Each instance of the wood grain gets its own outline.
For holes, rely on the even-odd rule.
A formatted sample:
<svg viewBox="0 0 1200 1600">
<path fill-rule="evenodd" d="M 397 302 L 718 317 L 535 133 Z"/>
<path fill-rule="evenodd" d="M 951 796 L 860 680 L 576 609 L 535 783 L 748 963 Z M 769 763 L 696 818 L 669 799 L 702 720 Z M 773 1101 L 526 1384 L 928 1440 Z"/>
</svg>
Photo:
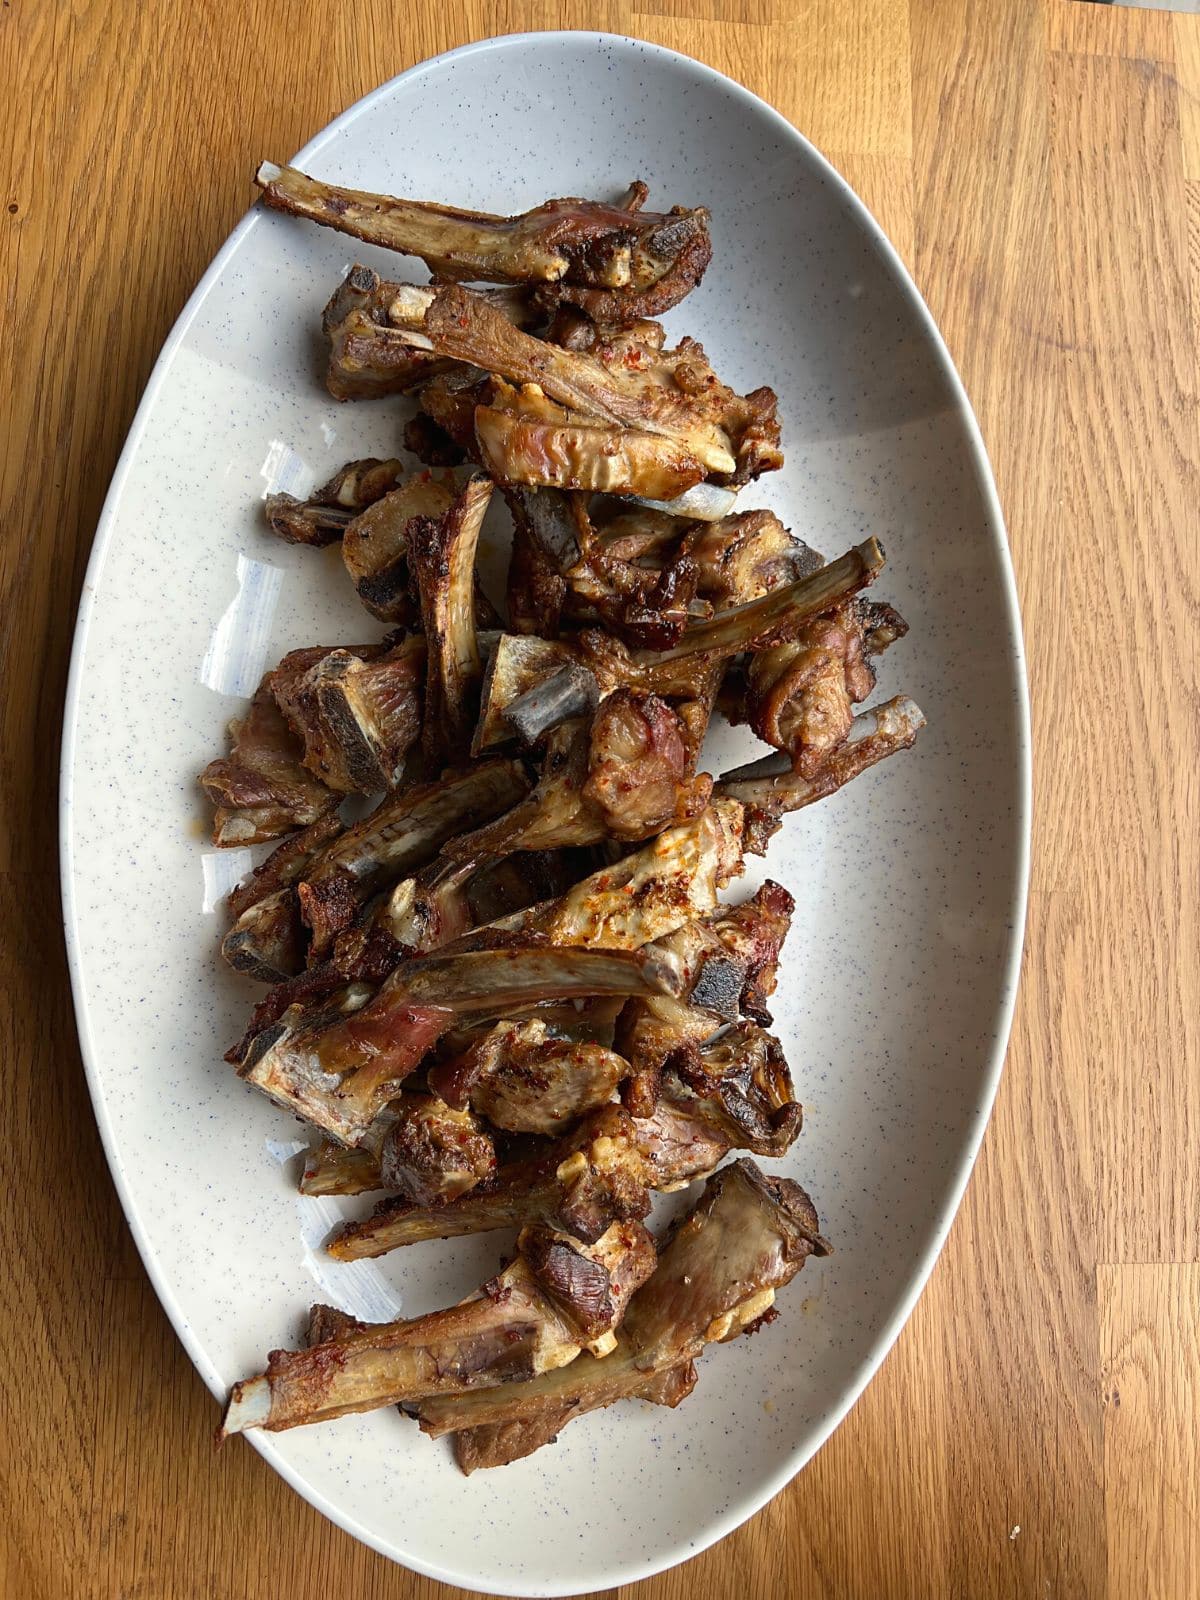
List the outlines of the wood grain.
<svg viewBox="0 0 1200 1600">
<path fill-rule="evenodd" d="M 974 1180 L 928 1290 L 868 1394 L 806 1472 L 759 1517 L 710 1553 L 638 1589 L 638 1600 L 683 1600 L 695 1593 L 769 1600 L 1027 1600 L 1186 1600 L 1200 1591 L 1200 1167 L 1200 926 L 1200 538 L 1200 19 L 1055 0 L 565 0 L 343 2 L 321 14 L 295 0 L 161 0 L 156 6 L 5 0 L 0 10 L 0 531 L 0 1050 L 0 1246 L 7 1271 L 0 1324 L 0 1597 L 9 1600 L 275 1600 L 305 1591 L 405 1600 L 453 1594 L 375 1557 L 312 1512 L 248 1449 L 209 1453 L 214 1407 L 160 1311 L 114 1201 L 79 1066 L 60 939 L 54 827 L 58 726 L 74 608 L 101 499 L 153 358 L 191 287 L 249 198 L 247 175 L 261 152 L 295 149 L 349 102 L 412 62 L 476 36 L 559 25 L 630 32 L 703 58 L 763 94 L 832 157 L 890 231 L 943 328 L 983 423 L 1006 509 L 1024 610 L 1034 700 L 1037 818 L 1028 946 L 1008 1068 Z"/>
</svg>

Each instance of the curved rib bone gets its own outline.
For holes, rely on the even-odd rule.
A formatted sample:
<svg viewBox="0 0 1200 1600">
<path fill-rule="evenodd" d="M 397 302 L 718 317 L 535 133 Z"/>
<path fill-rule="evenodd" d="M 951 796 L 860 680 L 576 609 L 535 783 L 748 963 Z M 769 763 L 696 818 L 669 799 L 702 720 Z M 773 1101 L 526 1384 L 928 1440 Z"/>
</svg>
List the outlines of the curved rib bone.
<svg viewBox="0 0 1200 1600">
<path fill-rule="evenodd" d="M 639 1223 L 617 1224 L 591 1247 L 542 1228 L 525 1229 L 518 1241 L 518 1259 L 461 1304 L 415 1319 L 377 1325 L 345 1327 L 325 1341 L 298 1352 L 272 1351 L 265 1374 L 234 1385 L 218 1437 L 258 1427 L 274 1431 L 437 1394 L 455 1393 L 530 1377 L 573 1361 L 583 1348 L 607 1349 L 633 1292 L 650 1276 L 655 1260 L 653 1241 Z"/>
</svg>

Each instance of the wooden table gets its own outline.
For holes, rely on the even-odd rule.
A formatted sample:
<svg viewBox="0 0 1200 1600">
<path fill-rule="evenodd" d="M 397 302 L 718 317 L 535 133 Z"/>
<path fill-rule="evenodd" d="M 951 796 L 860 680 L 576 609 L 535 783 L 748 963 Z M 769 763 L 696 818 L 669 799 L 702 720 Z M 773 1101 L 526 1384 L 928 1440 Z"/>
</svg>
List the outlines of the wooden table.
<svg viewBox="0 0 1200 1600">
<path fill-rule="evenodd" d="M 932 1282 L 876 1382 L 816 1460 L 763 1514 L 697 1562 L 643 1586 L 638 1596 L 889 1597 L 1187 1597 L 1200 1593 L 1200 994 L 1196 906 L 1200 887 L 1200 431 L 1200 19 L 1053 0 L 696 0 L 514 0 L 222 4 L 4 0 L 0 15 L 0 305 L 2 752 L 0 763 L 0 1128 L 4 1293 L 0 1301 L 0 1582 L 5 1600 L 289 1600 L 299 1592 L 394 1600 L 437 1590 L 357 1545 L 300 1501 L 248 1448 L 210 1454 L 215 1408 L 157 1305 L 112 1194 L 79 1065 L 60 934 L 54 806 L 60 711 L 77 593 L 107 481 L 156 351 L 199 274 L 248 201 L 255 158 L 297 148 L 346 104 L 416 60 L 481 35 L 567 24 L 636 34 L 701 57 L 763 95 L 813 138 L 865 197 L 907 261 L 945 334 L 979 412 L 1006 508 L 1024 609 L 1035 708 L 1037 820 L 1024 978 L 1007 1070 L 977 1171 Z"/>
</svg>

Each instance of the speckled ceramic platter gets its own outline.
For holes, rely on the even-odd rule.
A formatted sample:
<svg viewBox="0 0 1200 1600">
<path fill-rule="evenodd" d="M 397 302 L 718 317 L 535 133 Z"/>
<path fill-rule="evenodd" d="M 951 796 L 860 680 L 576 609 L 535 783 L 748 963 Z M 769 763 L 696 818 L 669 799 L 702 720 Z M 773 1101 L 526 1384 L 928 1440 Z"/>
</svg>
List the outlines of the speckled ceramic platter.
<svg viewBox="0 0 1200 1600">
<path fill-rule="evenodd" d="M 652 205 L 710 205 L 716 258 L 701 288 L 667 319 L 671 335 L 693 332 L 738 391 L 768 382 L 779 393 L 788 465 L 749 494 L 829 555 L 874 532 L 891 558 L 877 591 L 901 608 L 913 630 L 883 661 L 879 695 L 911 694 L 930 719 L 919 745 L 788 822 L 767 863 L 799 901 L 774 1009 L 806 1109 L 806 1128 L 783 1168 L 810 1188 L 837 1251 L 780 1295 L 781 1319 L 757 1337 L 709 1352 L 695 1394 L 676 1412 L 631 1403 L 585 1420 L 525 1463 L 461 1479 L 449 1455 L 391 1410 L 253 1441 L 312 1504 L 380 1551 L 442 1580 L 508 1594 L 561 1595 L 624 1583 L 688 1558 L 760 1508 L 811 1456 L 862 1391 L 914 1303 L 952 1220 L 993 1100 L 1009 1026 L 1024 912 L 1029 786 L 1026 698 L 1018 615 L 1001 517 L 979 432 L 937 331 L 896 256 L 846 184 L 785 120 L 741 87 L 689 59 L 624 38 L 550 32 L 488 41 L 420 65 L 351 108 L 295 158 L 320 177 L 499 212 L 520 210 L 551 195 L 614 195 L 634 176 L 649 181 Z M 302 491 L 349 457 L 397 452 L 395 403 L 336 404 L 319 385 L 318 314 L 337 278 L 360 251 L 338 235 L 256 209 L 232 233 L 178 321 L 151 379 L 104 508 L 81 604 L 65 730 L 62 814 L 65 911 L 79 1025 L 97 1117 L 128 1219 L 162 1301 L 203 1378 L 217 1395 L 298 1333 L 308 1303 L 320 1297 L 365 1317 L 420 1313 L 467 1292 L 494 1268 L 505 1237 L 425 1245 L 380 1262 L 338 1267 L 320 1254 L 340 1202 L 299 1199 L 294 1187 L 301 1128 L 240 1083 L 222 1058 L 255 993 L 217 963 L 221 895 L 249 858 L 210 850 L 197 778 L 263 668 L 292 646 L 378 637 L 341 576 L 336 553 L 287 548 L 264 533 L 260 499 L 273 486 Z M 758 753 L 745 735 L 725 735 L 718 767 Z"/>
</svg>

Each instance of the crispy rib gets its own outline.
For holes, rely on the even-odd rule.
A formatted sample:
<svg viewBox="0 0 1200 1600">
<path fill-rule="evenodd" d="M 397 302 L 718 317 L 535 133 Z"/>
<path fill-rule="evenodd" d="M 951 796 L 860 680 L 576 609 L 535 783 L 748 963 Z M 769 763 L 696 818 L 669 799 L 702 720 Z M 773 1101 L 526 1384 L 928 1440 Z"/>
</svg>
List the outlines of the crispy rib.
<svg viewBox="0 0 1200 1600">
<path fill-rule="evenodd" d="M 346 1225 L 328 1246 L 330 1255 L 342 1261 L 374 1257 L 399 1247 L 429 1239 L 464 1236 L 542 1221 L 584 1239 L 597 1239 L 616 1221 L 644 1217 L 650 1208 L 649 1167 L 635 1140 L 635 1123 L 621 1107 L 612 1104 L 586 1115 L 574 1130 L 533 1155 L 499 1168 L 493 1178 L 454 1202 L 435 1207 L 417 1207 L 404 1200 L 385 1200 L 371 1217 Z"/>
<path fill-rule="evenodd" d="M 406 527 L 409 564 L 418 586 L 422 622 L 428 649 L 421 753 L 429 771 L 443 761 L 458 761 L 467 755 L 478 708 L 478 694 L 482 670 L 474 617 L 475 556 L 479 533 L 494 489 L 490 479 L 475 474 L 441 518 L 415 518 Z"/>
<path fill-rule="evenodd" d="M 323 312 L 322 328 L 330 344 L 325 383 L 331 394 L 339 400 L 368 398 L 405 392 L 446 367 L 449 363 L 433 354 L 425 342 L 413 342 L 403 326 L 395 326 L 388 313 L 400 286 L 383 281 L 376 272 L 360 264 L 355 264 L 334 292 Z"/>
<path fill-rule="evenodd" d="M 483 816 L 496 816 L 511 807 L 529 788 L 523 770 L 514 762 L 495 758 L 442 781 L 398 790 L 385 798 L 375 810 L 322 851 L 298 887 L 302 911 L 313 936 L 312 961 L 326 958 L 336 936 L 351 925 L 361 908 L 374 893 L 426 864 L 459 829 Z"/>
<path fill-rule="evenodd" d="M 249 1042 L 239 1072 L 276 1101 L 348 1145 L 360 1144 L 375 1118 L 399 1091 L 402 1084 L 458 1015 L 497 1012 L 545 999 L 615 994 L 671 994 L 677 976 L 651 953 L 592 950 L 557 950 L 534 946 L 423 955 L 401 962 L 374 997 L 364 985 L 350 986 L 314 1012 L 296 1005 Z"/>
<path fill-rule="evenodd" d="M 416 1204 L 426 1206 L 456 1199 L 490 1176 L 497 1166 L 493 1141 L 467 1107 L 451 1107 L 436 1096 L 406 1093 L 393 1102 L 389 1113 L 394 1117 L 380 1139 L 379 1168 L 381 1185 Z"/>
<path fill-rule="evenodd" d="M 849 737 L 811 778 L 793 771 L 790 758 L 783 755 L 769 757 L 724 775 L 715 788 L 721 796 L 737 800 L 746 807 L 745 849 L 762 854 L 785 813 L 802 808 L 837 791 L 865 770 L 901 750 L 912 747 L 926 719 L 912 699 L 900 695 L 855 717 Z"/>
<path fill-rule="evenodd" d="M 406 757 L 421 728 L 421 689 L 426 667 L 426 639 L 413 635 L 386 652 L 354 649 L 332 649 L 308 666 L 302 664 L 311 652 L 297 652 L 304 670 L 288 671 L 292 657 L 286 658 L 271 680 L 276 700 L 296 735 L 304 742 L 304 765 L 336 792 L 371 794 L 398 784 Z"/>
<path fill-rule="evenodd" d="M 661 1090 L 649 1116 L 634 1117 L 612 1105 L 591 1113 L 570 1133 L 537 1155 L 499 1168 L 492 1179 L 454 1203 L 422 1208 L 401 1200 L 383 1201 L 370 1218 L 347 1224 L 328 1248 L 340 1261 L 371 1257 L 423 1239 L 466 1235 L 543 1219 L 585 1238 L 594 1238 L 617 1217 L 646 1215 L 652 1190 L 672 1191 L 710 1173 L 732 1148 L 746 1148 L 761 1154 L 782 1155 L 799 1132 L 803 1115 L 779 1043 L 749 1021 L 721 1031 L 719 1018 L 667 996 L 658 1017 L 662 1027 L 673 1031 L 676 1044 L 663 1074 Z"/>
<path fill-rule="evenodd" d="M 500 389 L 501 409 L 516 407 L 508 442 L 527 447 L 528 460 L 538 462 L 540 475 L 527 480 L 515 465 L 525 459 L 519 449 L 505 467 L 490 457 L 488 468 L 507 481 L 547 482 L 669 499 L 709 477 L 742 482 L 782 464 L 774 394 L 765 388 L 743 398 L 719 382 L 697 342 L 685 339 L 675 351 L 644 350 L 638 361 L 623 347 L 608 365 L 603 349 L 595 353 L 565 350 L 517 330 L 485 301 L 455 284 L 438 291 L 425 316 L 425 329 L 436 352 L 491 372 L 516 388 Z M 622 482 L 572 484 L 549 474 L 583 472 L 583 458 L 571 443 L 582 429 L 598 427 L 614 431 L 608 443 L 628 459 L 613 471 L 624 474 Z M 560 467 L 554 465 L 555 430 L 561 430 Z M 661 474 L 654 483 L 636 477 L 642 471 Z M 532 434 L 527 442 L 520 432 L 522 415 Z M 644 441 L 654 438 L 662 441 L 658 455 Z M 477 417 L 476 434 L 488 457 Z"/>
<path fill-rule="evenodd" d="M 626 1397 L 640 1396 L 673 1406 L 686 1396 L 695 1380 L 689 1365 L 710 1342 L 725 1342 L 768 1321 L 776 1292 L 790 1282 L 809 1257 L 830 1252 L 811 1201 L 797 1183 L 764 1175 L 753 1161 L 743 1158 L 710 1177 L 697 1207 L 671 1232 L 650 1281 L 634 1296 L 614 1350 L 601 1361 L 584 1356 L 573 1366 L 516 1385 L 455 1397 L 434 1397 L 416 1407 L 423 1431 L 434 1437 L 455 1432 L 456 1457 L 464 1472 L 517 1460 L 550 1440 L 571 1419 Z"/>
<path fill-rule="evenodd" d="M 343 538 L 342 557 L 360 600 L 373 615 L 386 622 L 410 625 L 419 618 L 419 608 L 409 585 L 407 528 L 411 521 L 418 518 L 440 518 L 450 510 L 455 498 L 454 483 L 423 471 L 373 504 L 350 523 Z"/>
<path fill-rule="evenodd" d="M 234 1385 L 219 1434 L 222 1438 L 257 1426 L 274 1431 L 436 1394 L 454 1393 L 530 1377 L 572 1361 L 583 1348 L 609 1349 L 632 1293 L 650 1276 L 655 1260 L 653 1241 L 638 1222 L 617 1225 L 591 1247 L 539 1227 L 522 1231 L 516 1261 L 461 1304 L 410 1321 L 341 1329 L 331 1338 L 300 1352 L 272 1351 L 265 1374 Z"/>
<path fill-rule="evenodd" d="M 321 183 L 295 170 L 263 161 L 254 177 L 268 206 L 335 228 L 367 242 L 420 258 L 442 279 L 520 283 L 560 283 L 611 291 L 633 290 L 628 300 L 611 293 L 601 303 L 611 321 L 627 307 L 640 316 L 649 291 L 662 284 L 656 299 L 663 310 L 687 293 L 705 269 L 708 214 L 703 208 L 656 214 L 575 198 L 552 200 L 522 215 L 505 217 L 404 200 Z"/>
<path fill-rule="evenodd" d="M 302 749 L 276 704 L 271 689 L 271 674 L 267 674 L 244 715 L 230 722 L 231 753 L 208 764 L 200 778 L 201 786 L 216 808 L 212 837 L 214 845 L 228 847 L 267 842 L 311 825 L 335 807 L 338 797 L 302 766 Z"/>
<path fill-rule="evenodd" d="M 341 539 L 349 523 L 363 510 L 396 487 L 403 470 L 398 459 L 365 458 L 348 463 L 304 501 L 284 491 L 267 495 L 264 501 L 264 513 L 270 530 L 287 543 L 323 546 Z"/>
<path fill-rule="evenodd" d="M 771 589 L 753 600 L 718 613 L 712 619 L 689 628 L 675 647 L 656 653 L 645 652 L 639 658 L 654 675 L 665 676 L 663 669 L 691 655 L 726 656 L 742 650 L 759 651 L 774 643 L 790 639 L 809 618 L 817 616 L 872 583 L 885 563 L 883 548 L 876 539 L 870 538 L 834 561 L 799 578 Z"/>
<path fill-rule="evenodd" d="M 535 792 L 494 823 L 451 842 L 446 853 L 459 858 L 589 844 L 612 838 L 633 842 L 651 836 L 671 824 L 697 814 L 706 806 L 712 783 L 707 775 L 693 775 L 690 749 L 676 713 L 656 695 L 621 688 L 607 698 L 585 722 L 561 725 L 551 736 L 541 779 Z"/>
<path fill-rule="evenodd" d="M 845 602 L 811 620 L 791 640 L 753 656 L 747 669 L 746 718 L 762 740 L 790 754 L 796 771 L 810 779 L 848 735 L 853 716 L 853 705 L 866 699 L 875 687 L 875 673 L 869 658 L 907 632 L 907 624 L 892 607 L 858 600 Z"/>
<path fill-rule="evenodd" d="M 465 1108 L 468 1104 L 487 1118 L 494 1127 L 511 1131 L 552 1135 L 561 1134 L 582 1115 L 610 1101 L 619 1082 L 628 1074 L 628 1064 L 621 1056 L 597 1043 L 561 1035 L 541 1018 L 499 1021 L 472 1042 L 466 1051 L 429 1069 L 428 1082 L 450 1105 Z M 385 1186 L 392 1187 L 384 1170 Z"/>
</svg>

